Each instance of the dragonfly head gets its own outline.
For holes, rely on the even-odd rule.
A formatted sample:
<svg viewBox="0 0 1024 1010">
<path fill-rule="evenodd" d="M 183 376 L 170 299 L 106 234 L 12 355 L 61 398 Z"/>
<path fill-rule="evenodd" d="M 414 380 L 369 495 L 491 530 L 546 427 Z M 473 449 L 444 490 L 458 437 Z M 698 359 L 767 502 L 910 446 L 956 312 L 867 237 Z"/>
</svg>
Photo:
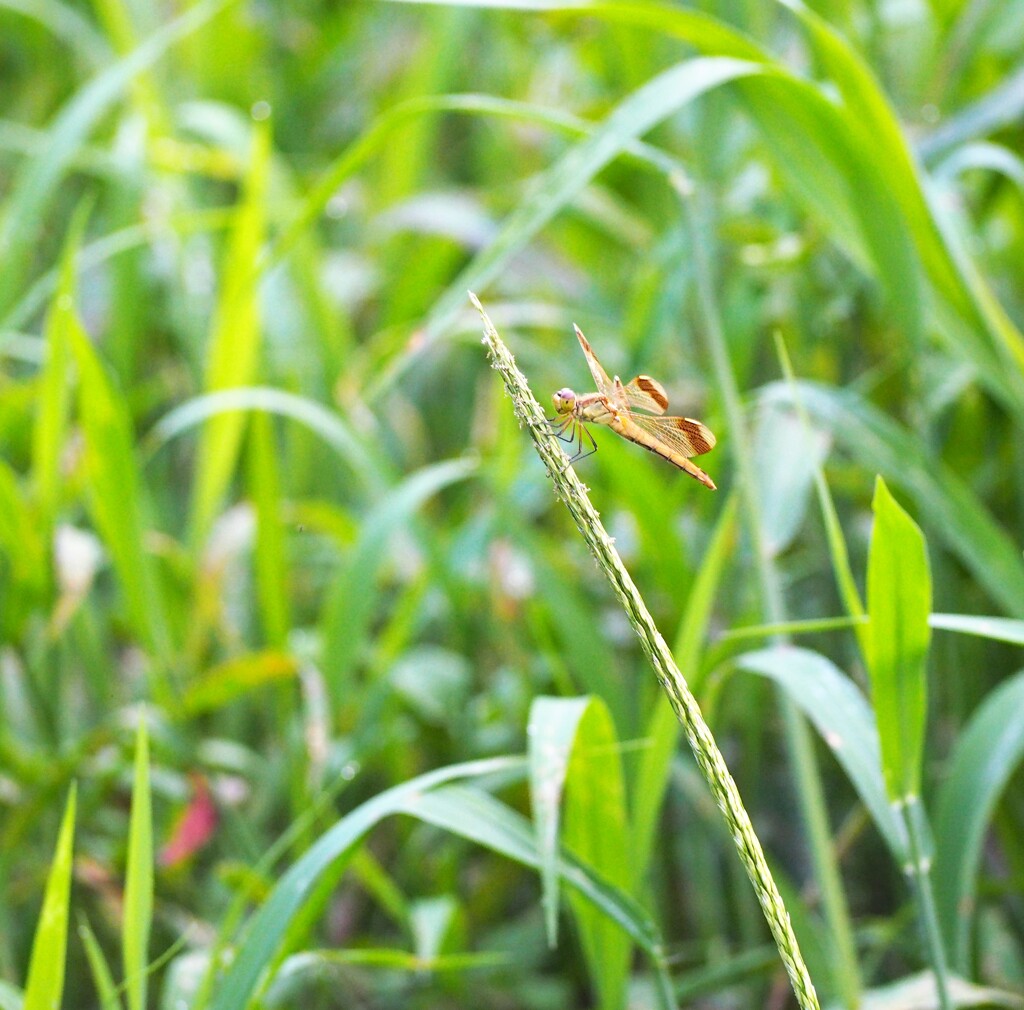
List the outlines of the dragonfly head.
<svg viewBox="0 0 1024 1010">
<path fill-rule="evenodd" d="M 559 390 L 553 394 L 553 402 L 557 414 L 567 414 L 572 412 L 576 403 L 576 395 L 572 389 L 566 387 Z"/>
</svg>

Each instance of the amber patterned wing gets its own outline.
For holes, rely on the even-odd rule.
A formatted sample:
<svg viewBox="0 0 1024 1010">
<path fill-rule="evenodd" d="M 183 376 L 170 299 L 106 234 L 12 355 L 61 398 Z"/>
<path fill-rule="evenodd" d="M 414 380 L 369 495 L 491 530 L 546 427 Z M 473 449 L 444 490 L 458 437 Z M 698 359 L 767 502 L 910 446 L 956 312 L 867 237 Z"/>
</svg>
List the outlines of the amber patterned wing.
<svg viewBox="0 0 1024 1010">
<path fill-rule="evenodd" d="M 614 396 L 614 385 L 598 360 L 589 343 L 578 326 L 574 325 L 574 329 L 581 347 L 585 355 L 590 370 L 597 387 L 598 392 L 610 397 Z"/>
<path fill-rule="evenodd" d="M 682 456 L 688 458 L 701 455 L 711 450 L 716 444 L 716 437 L 704 424 L 697 420 L 683 417 L 653 417 L 632 413 L 629 417 L 629 421 Z"/>
<path fill-rule="evenodd" d="M 655 379 L 645 375 L 638 375 L 622 387 L 625 396 L 630 406 L 657 415 L 663 415 L 668 406 L 668 400 L 664 388 Z"/>
</svg>

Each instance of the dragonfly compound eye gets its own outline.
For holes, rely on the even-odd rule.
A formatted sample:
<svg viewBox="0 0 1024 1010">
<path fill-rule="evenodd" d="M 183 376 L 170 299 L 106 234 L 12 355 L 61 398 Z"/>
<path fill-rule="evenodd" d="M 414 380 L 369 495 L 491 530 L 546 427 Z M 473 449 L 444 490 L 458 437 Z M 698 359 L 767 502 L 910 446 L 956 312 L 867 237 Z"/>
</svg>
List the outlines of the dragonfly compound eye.
<svg viewBox="0 0 1024 1010">
<path fill-rule="evenodd" d="M 553 400 L 555 408 L 558 413 L 568 413 L 572 411 L 575 404 L 576 397 L 574 391 L 566 387 L 559 390 L 553 395 Z"/>
</svg>

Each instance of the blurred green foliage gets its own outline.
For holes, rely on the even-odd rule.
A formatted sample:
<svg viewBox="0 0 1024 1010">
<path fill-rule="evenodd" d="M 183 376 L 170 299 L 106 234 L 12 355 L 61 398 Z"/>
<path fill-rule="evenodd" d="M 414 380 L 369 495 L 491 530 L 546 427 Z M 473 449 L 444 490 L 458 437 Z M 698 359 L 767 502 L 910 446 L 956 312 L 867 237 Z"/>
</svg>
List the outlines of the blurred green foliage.
<svg viewBox="0 0 1024 1010">
<path fill-rule="evenodd" d="M 908 1006 L 907 988 L 880 988 L 930 967 L 964 1006 L 1024 993 L 1024 812 L 1020 645 L 1024 643 L 1024 132 L 1024 5 L 1017 0 L 729 0 L 686 7 L 637 2 L 481 4 L 0 0 L 0 974 L 0 1007 L 46 1005 L 63 984 L 65 1005 L 243 1007 L 257 990 L 260 1006 L 480 1007 L 644 1006 L 671 998 L 714 1006 L 786 1004 L 785 981 L 754 899 L 640 650 L 486 363 L 466 289 L 478 292 L 539 396 L 590 381 L 571 329 L 578 321 L 611 374 L 658 376 L 675 411 L 705 420 L 719 444 L 701 463 L 721 488 L 717 495 L 607 431 L 579 470 L 725 751 L 780 881 L 822 1001 L 853 1007 L 867 988 L 886 1006 Z M 527 728 L 561 739 L 566 809 L 529 819 L 542 755 L 527 746 Z M 866 686 L 877 634 L 923 643 L 905 670 L 893 646 L 884 701 Z M 896 526 L 867 579 L 876 474 Z M 920 600 L 901 543 L 931 580 L 930 647 Z M 911 693 L 914 722 L 902 754 L 894 699 Z M 70 922 L 66 972 L 32 953 L 61 947 Z M 556 904 L 559 873 L 572 898 Z M 885 781 L 905 806 L 886 806 Z"/>
</svg>

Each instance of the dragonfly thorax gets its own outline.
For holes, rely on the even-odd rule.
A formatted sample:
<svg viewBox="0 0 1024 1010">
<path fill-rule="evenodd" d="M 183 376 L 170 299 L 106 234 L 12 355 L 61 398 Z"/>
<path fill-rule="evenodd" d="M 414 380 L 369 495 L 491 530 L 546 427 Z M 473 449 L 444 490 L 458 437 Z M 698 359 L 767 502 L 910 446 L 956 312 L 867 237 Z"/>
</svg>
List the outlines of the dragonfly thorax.
<svg viewBox="0 0 1024 1010">
<path fill-rule="evenodd" d="M 574 410 L 577 398 L 575 392 L 568 387 L 564 387 L 553 394 L 553 401 L 555 408 L 557 414 L 566 414 L 570 413 Z"/>
</svg>

